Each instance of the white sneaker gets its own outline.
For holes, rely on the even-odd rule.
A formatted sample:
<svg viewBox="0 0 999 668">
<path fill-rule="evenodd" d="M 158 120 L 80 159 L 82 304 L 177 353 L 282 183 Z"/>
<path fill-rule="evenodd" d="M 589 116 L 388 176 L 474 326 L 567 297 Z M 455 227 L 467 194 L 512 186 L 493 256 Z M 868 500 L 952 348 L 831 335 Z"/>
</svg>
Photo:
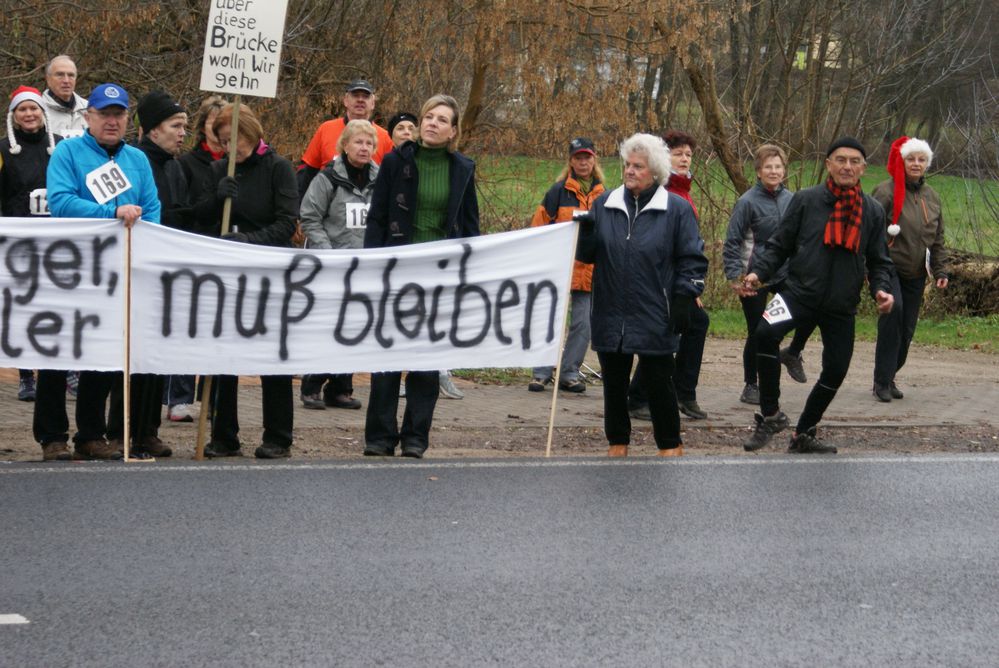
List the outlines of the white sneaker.
<svg viewBox="0 0 999 668">
<path fill-rule="evenodd" d="M 440 394 L 446 398 L 451 399 L 461 399 L 464 397 L 464 393 L 455 386 L 449 374 L 445 372 L 441 372 L 439 378 Z"/>
<path fill-rule="evenodd" d="M 179 404 L 168 408 L 168 419 L 173 422 L 193 422 L 198 414 L 197 408 L 190 404 Z"/>
</svg>

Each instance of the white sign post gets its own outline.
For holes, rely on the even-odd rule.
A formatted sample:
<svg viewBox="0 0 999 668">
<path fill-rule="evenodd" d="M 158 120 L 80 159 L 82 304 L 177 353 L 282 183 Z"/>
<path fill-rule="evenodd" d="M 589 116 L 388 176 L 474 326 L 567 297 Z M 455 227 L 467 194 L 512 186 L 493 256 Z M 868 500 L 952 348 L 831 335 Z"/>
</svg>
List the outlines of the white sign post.
<svg viewBox="0 0 999 668">
<path fill-rule="evenodd" d="M 276 96 L 284 29 L 288 0 L 210 0 L 210 10 L 202 66 L 201 89 L 214 92 L 272 98 Z"/>
</svg>

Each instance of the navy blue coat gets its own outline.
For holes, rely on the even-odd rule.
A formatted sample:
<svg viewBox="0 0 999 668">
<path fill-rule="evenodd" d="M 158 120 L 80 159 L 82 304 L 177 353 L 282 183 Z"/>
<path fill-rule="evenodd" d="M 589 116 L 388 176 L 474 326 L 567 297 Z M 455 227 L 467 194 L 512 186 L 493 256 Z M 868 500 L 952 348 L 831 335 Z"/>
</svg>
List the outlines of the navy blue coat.
<svg viewBox="0 0 999 668">
<path fill-rule="evenodd" d="M 624 197 L 633 197 L 622 186 L 597 198 L 591 211 L 595 221 L 592 234 L 581 235 L 576 259 L 594 264 L 591 322 L 593 349 L 597 351 L 657 355 L 675 353 L 678 347 L 678 336 L 670 331 L 671 302 L 675 295 L 699 296 L 703 290 L 708 264 L 693 208 L 682 198 L 659 187 L 648 203 L 630 220 Z"/>
<path fill-rule="evenodd" d="M 418 185 L 418 175 L 415 160 L 416 142 L 407 142 L 384 157 L 374 185 L 365 233 L 364 248 L 376 248 L 411 244 Z M 445 234 L 446 239 L 479 236 L 479 215 L 474 175 L 476 163 L 458 152 L 449 152 L 450 164 L 450 185 Z"/>
</svg>

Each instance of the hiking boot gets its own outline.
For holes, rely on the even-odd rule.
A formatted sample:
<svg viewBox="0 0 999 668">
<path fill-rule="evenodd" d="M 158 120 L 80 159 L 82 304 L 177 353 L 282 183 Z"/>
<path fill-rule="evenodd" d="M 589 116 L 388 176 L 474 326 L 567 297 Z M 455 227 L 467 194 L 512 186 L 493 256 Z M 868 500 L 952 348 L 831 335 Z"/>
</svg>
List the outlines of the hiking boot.
<svg viewBox="0 0 999 668">
<path fill-rule="evenodd" d="M 169 421 L 174 422 L 193 422 L 195 418 L 196 412 L 192 404 L 178 404 L 173 406 L 168 406 L 167 416 Z"/>
<path fill-rule="evenodd" d="M 805 454 L 837 454 L 837 447 L 821 442 L 816 436 L 816 427 L 813 426 L 803 433 L 797 434 L 791 438 L 790 445 L 788 449 L 788 453 Z"/>
<path fill-rule="evenodd" d="M 553 382 L 553 378 L 538 378 L 536 377 L 531 380 L 528 386 L 528 390 L 532 392 L 540 392 L 544 391 L 546 385 Z"/>
<path fill-rule="evenodd" d="M 424 455 L 425 449 L 418 446 L 404 446 L 401 451 L 401 457 L 411 458 L 422 459 Z"/>
<path fill-rule="evenodd" d="M 46 443 L 42 445 L 43 457 L 43 461 L 63 461 L 72 459 L 72 453 L 69 448 L 68 443 L 63 441 Z"/>
<path fill-rule="evenodd" d="M 900 399 L 904 398 L 904 393 L 899 389 L 894 381 L 892 381 L 889 386 L 889 391 L 893 399 Z"/>
<path fill-rule="evenodd" d="M 808 381 L 803 366 L 803 359 L 800 353 L 798 355 L 794 355 L 789 348 L 782 348 L 779 353 L 779 362 L 785 366 L 790 377 L 795 381 L 799 383 L 804 383 Z"/>
<path fill-rule="evenodd" d="M 651 413 L 648 405 L 641 407 L 629 410 L 629 414 L 632 419 L 647 421 L 652 421 Z"/>
<path fill-rule="evenodd" d="M 459 400 L 464 398 L 464 393 L 456 387 L 450 375 L 445 373 L 441 373 L 439 379 L 440 395 L 448 399 L 454 399 Z"/>
<path fill-rule="evenodd" d="M 36 383 L 33 373 L 24 375 L 19 378 L 19 388 L 17 397 L 19 401 L 30 402 L 35 401 L 36 395 Z"/>
<path fill-rule="evenodd" d="M 254 454 L 256 458 L 265 459 L 269 459 L 290 458 L 290 446 L 282 446 L 264 443 L 261 446 L 257 447 Z"/>
<path fill-rule="evenodd" d="M 234 457 L 241 457 L 242 453 L 239 445 L 230 445 L 212 442 L 210 442 L 205 446 L 204 453 L 205 457 L 211 458 Z"/>
<path fill-rule="evenodd" d="M 170 457 L 172 454 L 172 449 L 168 446 L 159 438 L 155 436 L 149 436 L 133 446 L 131 452 L 136 455 L 146 455 L 150 457 Z"/>
<path fill-rule="evenodd" d="M 118 460 L 123 459 L 124 454 L 119 440 L 115 440 L 110 443 L 102 440 L 93 440 L 80 443 L 75 446 L 74 459 L 81 460 Z"/>
<path fill-rule="evenodd" d="M 747 383 L 744 388 L 740 396 L 740 402 L 755 405 L 759 405 L 760 401 L 760 394 L 758 385 L 754 383 Z"/>
<path fill-rule="evenodd" d="M 344 409 L 360 409 L 362 405 L 361 401 L 355 398 L 350 394 L 343 393 L 331 396 L 324 399 L 325 406 Z"/>
<path fill-rule="evenodd" d="M 394 457 L 394 448 L 369 444 L 363 449 L 363 456 Z"/>
<path fill-rule="evenodd" d="M 751 452 L 761 449 L 771 442 L 773 435 L 785 429 L 789 426 L 789 419 L 782 411 L 778 411 L 775 415 L 765 417 L 758 413 L 754 414 L 755 425 L 753 434 L 744 444 L 744 451 Z"/>
<path fill-rule="evenodd" d="M 560 381 L 559 386 L 561 390 L 573 393 L 584 393 L 586 390 L 586 386 L 584 381 L 578 378 L 567 381 Z"/>
<path fill-rule="evenodd" d="M 325 410 L 326 405 L 323 399 L 319 393 L 313 394 L 301 394 L 301 401 L 306 409 Z"/>
<path fill-rule="evenodd" d="M 699 420 L 708 418 L 708 414 L 700 408 L 695 398 L 690 400 L 679 400 L 678 405 L 679 411 L 690 418 Z"/>
<path fill-rule="evenodd" d="M 876 383 L 874 383 L 873 390 L 873 394 L 879 401 L 887 403 L 892 401 L 892 394 L 889 386 Z"/>
<path fill-rule="evenodd" d="M 78 391 L 79 377 L 80 373 L 77 371 L 68 371 L 66 375 L 66 387 L 67 397 L 74 399 L 77 397 Z"/>
</svg>

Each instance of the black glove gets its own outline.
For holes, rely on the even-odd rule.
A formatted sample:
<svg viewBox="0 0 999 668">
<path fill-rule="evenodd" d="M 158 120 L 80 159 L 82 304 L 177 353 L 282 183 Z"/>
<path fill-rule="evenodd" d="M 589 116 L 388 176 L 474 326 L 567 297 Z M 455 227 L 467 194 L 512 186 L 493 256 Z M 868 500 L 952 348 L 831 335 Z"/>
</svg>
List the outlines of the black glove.
<svg viewBox="0 0 999 668">
<path fill-rule="evenodd" d="M 220 237 L 224 240 L 245 243 L 249 242 L 248 236 L 246 234 L 239 232 L 230 232 L 225 234 Z"/>
<path fill-rule="evenodd" d="M 235 177 L 225 176 L 218 183 L 216 192 L 216 196 L 219 201 L 223 201 L 227 198 L 235 199 L 237 197 L 239 188 L 238 183 Z"/>
<path fill-rule="evenodd" d="M 580 236 L 588 236 L 593 234 L 595 226 L 595 219 L 592 213 L 587 211 L 587 212 L 580 213 L 573 216 L 573 220 L 579 222 L 580 226 Z"/>
<path fill-rule="evenodd" d="M 683 294 L 677 294 L 673 296 L 672 302 L 670 326 L 671 330 L 674 334 L 683 334 L 690 327 L 691 321 L 691 311 L 694 301 L 693 297 Z"/>
</svg>

